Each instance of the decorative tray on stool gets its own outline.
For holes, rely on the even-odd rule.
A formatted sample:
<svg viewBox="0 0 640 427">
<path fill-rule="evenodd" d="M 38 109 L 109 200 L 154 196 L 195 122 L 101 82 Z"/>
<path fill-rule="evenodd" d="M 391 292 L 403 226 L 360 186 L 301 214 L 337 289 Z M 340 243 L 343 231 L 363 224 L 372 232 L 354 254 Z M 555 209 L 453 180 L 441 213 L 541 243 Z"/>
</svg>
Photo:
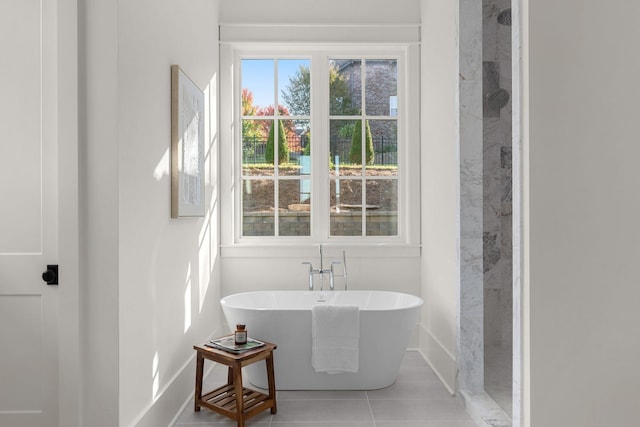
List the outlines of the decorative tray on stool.
<svg viewBox="0 0 640 427">
<path fill-rule="evenodd" d="M 233 335 L 210 340 L 210 341 L 204 345 L 206 346 L 219 349 L 233 353 L 241 353 L 255 349 L 266 345 L 262 342 L 251 338 L 247 338 L 247 343 L 243 344 L 235 344 L 235 340 Z"/>
</svg>

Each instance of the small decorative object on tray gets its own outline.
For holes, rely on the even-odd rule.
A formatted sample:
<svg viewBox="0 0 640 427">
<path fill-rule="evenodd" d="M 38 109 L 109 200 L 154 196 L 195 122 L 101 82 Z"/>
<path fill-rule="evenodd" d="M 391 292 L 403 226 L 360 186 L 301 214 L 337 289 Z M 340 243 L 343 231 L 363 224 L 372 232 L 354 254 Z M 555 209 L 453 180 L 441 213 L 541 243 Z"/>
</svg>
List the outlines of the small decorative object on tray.
<svg viewBox="0 0 640 427">
<path fill-rule="evenodd" d="M 219 349 L 233 353 L 241 353 L 255 349 L 266 345 L 262 342 L 248 337 L 246 343 L 242 344 L 236 344 L 234 335 L 233 335 L 211 340 L 204 345 L 206 346 Z"/>
<path fill-rule="evenodd" d="M 248 337 L 246 327 L 244 324 L 238 324 L 236 330 L 234 334 L 235 338 L 235 344 L 238 345 L 242 345 L 247 343 L 247 339 Z"/>
</svg>

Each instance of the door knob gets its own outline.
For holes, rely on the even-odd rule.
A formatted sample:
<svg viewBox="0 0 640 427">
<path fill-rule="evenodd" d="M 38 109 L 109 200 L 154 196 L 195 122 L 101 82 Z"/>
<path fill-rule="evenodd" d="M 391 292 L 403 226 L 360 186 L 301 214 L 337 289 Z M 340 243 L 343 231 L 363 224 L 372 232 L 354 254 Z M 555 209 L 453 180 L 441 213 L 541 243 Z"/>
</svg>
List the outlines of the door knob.
<svg viewBox="0 0 640 427">
<path fill-rule="evenodd" d="M 58 285 L 58 265 L 47 265 L 47 269 L 46 271 L 42 273 L 42 279 L 49 285 Z"/>
</svg>

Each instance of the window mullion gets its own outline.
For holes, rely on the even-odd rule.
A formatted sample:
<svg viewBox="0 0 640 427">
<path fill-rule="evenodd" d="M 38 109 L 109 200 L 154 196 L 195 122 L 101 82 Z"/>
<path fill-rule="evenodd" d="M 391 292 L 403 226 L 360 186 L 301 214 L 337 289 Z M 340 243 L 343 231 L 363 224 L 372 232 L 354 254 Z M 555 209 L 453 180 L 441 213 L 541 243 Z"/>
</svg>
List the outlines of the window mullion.
<svg viewBox="0 0 640 427">
<path fill-rule="evenodd" d="M 366 198 L 367 188 L 367 181 L 366 179 L 367 173 L 366 169 L 367 165 L 367 147 L 366 143 L 367 139 L 367 120 L 366 116 L 367 112 L 366 99 L 366 86 L 366 59 L 361 57 L 361 71 L 360 75 L 361 81 L 361 104 L 362 108 L 361 115 L 361 156 L 362 168 L 361 172 L 362 176 L 361 187 L 361 220 L 362 228 L 361 232 L 363 237 L 366 236 L 366 215 L 367 211 L 366 206 L 367 202 Z"/>
<path fill-rule="evenodd" d="M 330 209 L 329 198 L 329 186 L 328 173 L 329 169 L 328 156 L 329 151 L 328 142 L 329 138 L 328 131 L 328 97 L 329 78 L 328 71 L 328 58 L 326 54 L 316 53 L 312 56 L 311 69 L 311 102 L 312 142 L 311 146 L 312 156 L 312 239 L 321 242 L 326 240 L 329 235 L 329 213 Z"/>
<path fill-rule="evenodd" d="M 279 80 L 278 75 L 278 60 L 277 57 L 274 61 L 274 114 L 273 125 L 274 135 L 273 149 L 274 179 L 274 236 L 278 237 L 280 235 L 279 226 L 279 183 L 280 185 L 279 176 L 279 127 L 280 129 L 279 122 L 280 118 L 278 104 L 279 106 L 278 91 L 278 84 Z"/>
</svg>

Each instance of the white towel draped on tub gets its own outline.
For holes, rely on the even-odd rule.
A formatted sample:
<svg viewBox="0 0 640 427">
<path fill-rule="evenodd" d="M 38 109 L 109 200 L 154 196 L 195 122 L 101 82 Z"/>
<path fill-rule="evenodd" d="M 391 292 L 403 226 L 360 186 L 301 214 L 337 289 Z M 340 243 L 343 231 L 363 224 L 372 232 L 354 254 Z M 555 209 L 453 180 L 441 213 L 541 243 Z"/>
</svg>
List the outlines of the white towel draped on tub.
<svg viewBox="0 0 640 427">
<path fill-rule="evenodd" d="M 316 372 L 334 373 L 351 372 L 357 372 L 359 364 L 359 306 L 314 305 L 312 309 L 312 365 Z"/>
</svg>

